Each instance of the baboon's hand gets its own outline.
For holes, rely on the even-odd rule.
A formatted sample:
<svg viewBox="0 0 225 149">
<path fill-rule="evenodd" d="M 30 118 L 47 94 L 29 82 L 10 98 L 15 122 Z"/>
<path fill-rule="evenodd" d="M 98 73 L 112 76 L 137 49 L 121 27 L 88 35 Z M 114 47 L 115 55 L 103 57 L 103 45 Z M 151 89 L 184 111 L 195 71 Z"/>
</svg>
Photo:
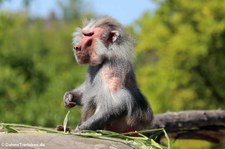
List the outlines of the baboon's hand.
<svg viewBox="0 0 225 149">
<path fill-rule="evenodd" d="M 63 100 L 64 98 L 64 106 L 67 108 L 71 108 L 75 106 L 76 104 L 76 102 L 72 93 L 68 92 L 67 91 L 64 95 Z"/>
</svg>

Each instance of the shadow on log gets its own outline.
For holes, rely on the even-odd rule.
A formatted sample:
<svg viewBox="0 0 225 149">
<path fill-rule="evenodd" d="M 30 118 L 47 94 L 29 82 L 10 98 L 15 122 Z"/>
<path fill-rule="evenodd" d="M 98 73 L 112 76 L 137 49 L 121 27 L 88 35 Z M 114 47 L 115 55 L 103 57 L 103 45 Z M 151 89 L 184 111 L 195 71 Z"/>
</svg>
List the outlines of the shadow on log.
<svg viewBox="0 0 225 149">
<path fill-rule="evenodd" d="M 168 134 L 170 138 L 179 139 L 197 139 L 204 140 L 215 143 L 218 143 L 224 139 L 225 139 L 225 110 L 193 110 L 193 111 L 171 112 L 169 112 L 161 114 L 155 114 L 153 122 L 151 128 L 164 128 Z M 159 141 L 161 138 L 160 136 Z"/>
</svg>

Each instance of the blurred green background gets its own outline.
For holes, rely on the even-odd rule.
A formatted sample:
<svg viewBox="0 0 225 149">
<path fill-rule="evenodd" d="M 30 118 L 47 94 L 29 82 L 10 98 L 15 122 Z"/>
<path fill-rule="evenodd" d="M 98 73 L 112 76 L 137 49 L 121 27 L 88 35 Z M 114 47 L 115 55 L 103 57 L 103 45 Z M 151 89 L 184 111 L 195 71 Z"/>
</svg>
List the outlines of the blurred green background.
<svg viewBox="0 0 225 149">
<path fill-rule="evenodd" d="M 155 11 L 144 11 L 140 18 L 127 26 L 127 30 L 138 40 L 135 49 L 135 57 L 134 65 L 137 76 L 138 83 L 140 88 L 151 104 L 154 113 L 160 113 L 168 111 L 177 111 L 193 109 L 212 109 L 225 108 L 225 0 L 152 0 L 158 6 Z M 77 26 L 80 26 L 83 18 L 90 18 L 96 16 L 95 11 L 84 9 L 85 6 L 80 7 L 81 0 L 68 0 L 67 3 L 58 3 L 63 13 L 62 17 L 57 17 L 51 12 L 47 18 L 33 17 L 29 16 L 29 0 L 24 0 L 24 9 L 16 12 L 4 11 L 0 10 L 0 122 L 20 123 L 34 125 L 49 127 L 54 127 L 62 122 L 67 112 L 64 107 L 62 98 L 65 91 L 72 89 L 79 85 L 84 79 L 87 66 L 80 66 L 76 64 L 72 51 L 71 35 Z M 79 107 L 75 107 L 71 112 L 69 118 L 69 125 L 73 128 L 78 121 L 80 116 Z M 204 142 L 191 141 L 189 144 L 194 148 L 216 148 L 216 147 Z M 182 141 L 176 141 L 174 146 L 178 148 L 182 143 Z M 0 0 L 0 5 L 5 1 Z M 186 146 L 181 148 L 189 148 Z"/>
</svg>

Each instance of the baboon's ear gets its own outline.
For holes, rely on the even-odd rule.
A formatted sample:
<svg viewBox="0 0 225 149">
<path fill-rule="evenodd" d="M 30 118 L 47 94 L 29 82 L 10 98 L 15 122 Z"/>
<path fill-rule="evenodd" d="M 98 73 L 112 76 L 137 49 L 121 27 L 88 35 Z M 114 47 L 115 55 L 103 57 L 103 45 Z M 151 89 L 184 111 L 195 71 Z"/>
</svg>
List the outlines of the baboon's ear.
<svg viewBox="0 0 225 149">
<path fill-rule="evenodd" d="M 117 30 L 113 30 L 112 32 L 111 30 L 111 39 L 112 43 L 116 41 L 119 37 L 120 35 L 118 31 Z"/>
</svg>

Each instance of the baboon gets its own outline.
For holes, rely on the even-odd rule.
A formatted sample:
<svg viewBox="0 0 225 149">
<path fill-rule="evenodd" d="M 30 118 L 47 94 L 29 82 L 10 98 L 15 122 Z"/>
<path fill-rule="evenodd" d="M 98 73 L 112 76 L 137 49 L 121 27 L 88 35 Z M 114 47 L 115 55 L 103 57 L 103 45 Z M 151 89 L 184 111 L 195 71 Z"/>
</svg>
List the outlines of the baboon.
<svg viewBox="0 0 225 149">
<path fill-rule="evenodd" d="M 153 118 L 153 114 L 151 109 L 145 98 L 140 91 L 137 85 L 132 65 L 133 50 L 134 42 L 133 38 L 128 34 L 123 26 L 115 19 L 106 16 L 98 19 L 92 20 L 85 24 L 83 28 L 78 28 L 73 35 L 73 50 L 76 60 L 80 64 L 88 64 L 89 66 L 85 81 L 77 88 L 71 91 L 66 92 L 64 96 L 64 101 L 65 107 L 70 108 L 80 104 L 82 107 L 81 119 L 75 130 L 77 131 L 82 130 L 100 130 L 104 129 L 121 133 L 141 130 L 149 126 Z"/>
</svg>

